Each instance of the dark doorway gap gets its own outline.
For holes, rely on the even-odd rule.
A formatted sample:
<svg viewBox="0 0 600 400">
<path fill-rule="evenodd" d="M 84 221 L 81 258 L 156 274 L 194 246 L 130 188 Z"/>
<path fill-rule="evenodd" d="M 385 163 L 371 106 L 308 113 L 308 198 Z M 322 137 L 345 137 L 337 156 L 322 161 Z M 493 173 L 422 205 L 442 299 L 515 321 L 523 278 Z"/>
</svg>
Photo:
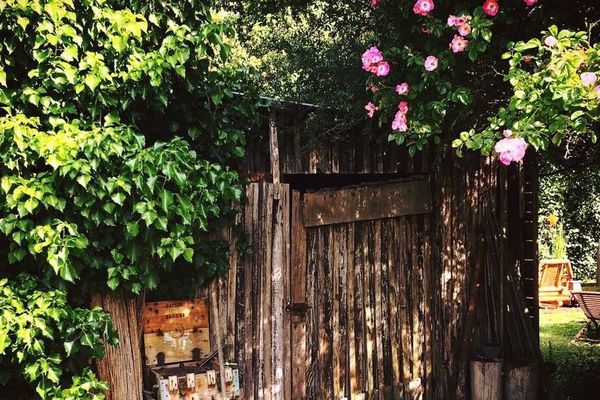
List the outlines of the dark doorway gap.
<svg viewBox="0 0 600 400">
<path fill-rule="evenodd" d="M 303 192 L 308 192 L 329 189 L 337 189 L 370 184 L 381 184 L 395 182 L 410 179 L 426 179 L 426 175 L 409 175 L 397 173 L 378 173 L 356 174 L 334 174 L 329 173 L 325 174 L 285 174 L 282 182 L 290 184 L 293 189 Z"/>
</svg>

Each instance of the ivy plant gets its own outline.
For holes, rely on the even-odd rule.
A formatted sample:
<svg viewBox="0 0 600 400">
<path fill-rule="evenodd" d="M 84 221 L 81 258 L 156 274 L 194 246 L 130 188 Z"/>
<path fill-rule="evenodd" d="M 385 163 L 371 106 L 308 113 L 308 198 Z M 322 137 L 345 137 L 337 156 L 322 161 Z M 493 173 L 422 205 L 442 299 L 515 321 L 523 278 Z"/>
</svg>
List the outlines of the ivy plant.
<svg viewBox="0 0 600 400">
<path fill-rule="evenodd" d="M 90 292 L 110 291 L 133 294 L 157 287 L 160 278 L 175 267 L 193 270 L 199 278 L 209 278 L 225 266 L 228 256 L 215 242 L 216 233 L 233 213 L 232 206 L 242 195 L 241 179 L 230 165 L 244 154 L 244 132 L 235 126 L 246 126 L 255 118 L 257 103 L 246 85 L 252 71 L 232 50 L 237 47 L 230 17 L 210 11 L 207 2 L 127 2 L 111 0 L 27 0 L 0 2 L 0 230 L 9 250 L 0 261 L 0 276 L 6 299 L 0 299 L 4 319 L 0 327 L 0 364 L 10 363 L 29 381 L 35 383 L 38 395 L 45 399 L 74 399 L 103 398 L 99 391 L 105 387 L 90 371 L 79 367 L 62 374 L 62 366 L 82 349 L 89 348 L 91 357 L 101 356 L 99 344 L 115 339 L 107 316 L 100 311 L 71 306 L 84 303 Z M 28 278 L 15 278 L 15 271 L 28 272 Z M 48 305 L 29 310 L 38 301 Z"/>
</svg>

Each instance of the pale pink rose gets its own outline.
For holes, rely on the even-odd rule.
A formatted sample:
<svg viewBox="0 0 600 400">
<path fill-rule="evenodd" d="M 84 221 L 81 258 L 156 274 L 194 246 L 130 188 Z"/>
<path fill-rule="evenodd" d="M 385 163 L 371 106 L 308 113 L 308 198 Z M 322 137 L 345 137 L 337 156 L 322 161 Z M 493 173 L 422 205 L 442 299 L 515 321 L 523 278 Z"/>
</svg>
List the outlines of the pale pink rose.
<svg viewBox="0 0 600 400">
<path fill-rule="evenodd" d="M 406 115 L 398 111 L 396 114 L 394 119 L 392 123 L 392 129 L 395 130 L 402 132 L 406 132 L 408 128 L 407 124 Z"/>
<path fill-rule="evenodd" d="M 549 36 L 545 38 L 544 42 L 546 46 L 550 47 L 554 47 L 557 43 L 558 42 L 556 38 L 553 36 Z"/>
<path fill-rule="evenodd" d="M 428 71 L 434 71 L 438 66 L 438 58 L 434 56 L 431 55 L 427 57 L 424 64 L 424 68 Z"/>
<path fill-rule="evenodd" d="M 451 15 L 449 15 L 447 21 L 447 25 L 450 27 L 458 26 L 456 25 L 458 21 L 458 17 Z"/>
<path fill-rule="evenodd" d="M 373 65 L 383 61 L 383 57 L 381 52 L 377 47 L 372 47 L 363 53 L 362 57 L 362 61 L 363 69 L 367 71 L 372 71 Z"/>
<path fill-rule="evenodd" d="M 594 84 L 597 80 L 597 77 L 595 73 L 591 72 L 585 72 L 580 75 L 580 76 L 582 83 L 586 86 L 590 86 Z"/>
<path fill-rule="evenodd" d="M 469 23 L 464 23 L 458 27 L 458 31 L 460 35 L 464 37 L 465 36 L 469 35 L 471 32 L 471 27 Z"/>
<path fill-rule="evenodd" d="M 463 52 L 466 48 L 468 44 L 468 40 L 464 39 L 463 37 L 459 35 L 455 35 L 452 41 L 449 46 L 455 54 L 456 53 Z"/>
<path fill-rule="evenodd" d="M 372 84 L 371 84 L 370 88 L 371 92 L 375 93 L 378 89 L 376 85 Z"/>
<path fill-rule="evenodd" d="M 495 150 L 499 155 L 499 159 L 502 164 L 508 165 L 512 162 L 520 162 L 525 155 L 526 150 L 528 146 L 523 138 L 504 138 L 497 142 L 495 146 Z"/>
<path fill-rule="evenodd" d="M 483 10 L 486 14 L 490 16 L 494 16 L 498 13 L 499 9 L 499 6 L 496 0 L 486 0 L 483 4 L 482 6 Z"/>
<path fill-rule="evenodd" d="M 372 7 L 376 7 L 378 3 L 379 0 L 371 0 L 371 2 L 370 2 Z"/>
<path fill-rule="evenodd" d="M 538 0 L 524 0 L 524 3 L 529 7 L 530 7 L 536 4 Z"/>
<path fill-rule="evenodd" d="M 424 15 L 424 16 L 429 14 L 434 8 L 434 4 L 433 0 L 417 0 L 413 7 L 413 11 L 415 14 Z"/>
<path fill-rule="evenodd" d="M 400 113 L 404 115 L 405 114 L 408 112 L 408 103 L 405 101 L 403 101 L 399 103 L 397 107 Z"/>
<path fill-rule="evenodd" d="M 369 118 L 373 118 L 373 117 L 375 113 L 378 109 L 372 102 L 368 102 L 364 107 L 367 112 L 367 114 Z"/>
<path fill-rule="evenodd" d="M 503 132 L 503 136 L 506 138 L 510 137 L 511 135 L 512 137 L 513 132 L 509 129 L 505 129 Z"/>
<path fill-rule="evenodd" d="M 376 75 L 381 77 L 382 76 L 387 76 L 390 70 L 390 67 L 388 62 L 384 61 L 380 62 L 377 65 Z"/>
<path fill-rule="evenodd" d="M 396 92 L 400 95 L 404 95 L 408 94 L 409 88 L 409 87 L 408 83 L 404 82 L 402 83 L 397 85 L 396 88 Z"/>
</svg>

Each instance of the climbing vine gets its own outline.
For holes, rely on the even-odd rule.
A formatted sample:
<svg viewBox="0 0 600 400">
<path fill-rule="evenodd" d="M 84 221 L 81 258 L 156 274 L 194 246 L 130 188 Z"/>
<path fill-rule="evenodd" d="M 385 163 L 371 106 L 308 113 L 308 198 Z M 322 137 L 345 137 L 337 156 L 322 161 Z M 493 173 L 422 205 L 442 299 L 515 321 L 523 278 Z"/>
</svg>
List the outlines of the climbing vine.
<svg viewBox="0 0 600 400">
<path fill-rule="evenodd" d="M 418 0 L 414 3 L 389 1 L 371 1 L 372 7 L 381 8 L 381 13 L 397 16 L 407 31 L 390 46 L 388 41 L 381 50 L 377 45 L 367 50 L 362 57 L 363 69 L 371 74 L 366 85 L 374 98 L 365 107 L 368 118 L 375 118 L 377 113 L 380 124 L 391 126 L 390 141 L 407 145 L 410 155 L 422 149 L 431 141 L 438 143 L 450 141 L 459 154 L 466 148 L 487 153 L 495 151 L 503 164 L 521 161 L 529 145 L 544 150 L 551 142 L 558 146 L 567 135 L 590 135 L 595 138 L 592 127 L 597 120 L 600 89 L 596 82 L 600 66 L 598 62 L 598 45 L 591 42 L 586 32 L 574 32 L 553 26 L 539 38 L 513 43 L 505 33 L 497 38 L 494 33 L 499 20 L 503 30 L 512 29 L 520 22 L 525 23 L 539 4 L 536 0 L 498 2 L 494 0 L 463 2 L 455 6 L 437 3 L 432 0 Z M 479 109 L 486 103 L 481 87 L 485 87 L 485 76 L 491 73 L 502 74 L 509 85 L 508 92 L 490 106 L 494 108 Z M 506 69 L 489 59 L 497 49 L 508 49 L 501 57 L 508 64 Z"/>
<path fill-rule="evenodd" d="M 0 301 L 0 366 L 13 365 L 1 383 L 13 379 L 18 370 L 26 381 L 33 383 L 38 396 L 44 399 L 101 399 L 104 386 L 86 366 L 87 357 L 101 357 L 102 342 L 114 343 L 116 337 L 105 312 L 72 306 L 85 303 L 88 293 L 107 291 L 137 294 L 156 287 L 162 275 L 176 267 L 195 270 L 198 277 L 209 278 L 223 268 L 227 259 L 215 242 L 215 233 L 232 213 L 231 206 L 242 197 L 240 177 L 229 165 L 244 154 L 244 133 L 236 122 L 253 120 L 257 106 L 246 84 L 250 71 L 242 59 L 231 54 L 235 39 L 230 18 L 211 11 L 205 2 L 129 2 L 97 0 L 0 1 L 0 228 L 8 250 L 2 261 L 0 288 L 4 293 Z"/>
</svg>

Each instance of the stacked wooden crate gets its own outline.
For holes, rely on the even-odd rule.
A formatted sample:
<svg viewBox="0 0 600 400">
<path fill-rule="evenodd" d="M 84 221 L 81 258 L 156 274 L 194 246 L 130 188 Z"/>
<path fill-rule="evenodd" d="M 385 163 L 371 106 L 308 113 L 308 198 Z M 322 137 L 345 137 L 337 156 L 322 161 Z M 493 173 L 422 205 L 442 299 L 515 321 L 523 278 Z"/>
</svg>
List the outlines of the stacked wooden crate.
<svg viewBox="0 0 600 400">
<path fill-rule="evenodd" d="M 239 375 L 237 369 L 223 366 L 219 369 L 224 375 L 224 380 L 218 379 L 219 372 L 214 370 L 213 352 L 211 353 L 209 316 L 207 302 L 203 298 L 189 301 L 169 301 L 146 303 L 143 320 L 145 357 L 147 370 L 147 377 L 155 383 L 154 387 L 159 400 L 222 400 L 239 398 L 240 394 Z M 221 380 L 225 382 L 225 390 L 220 389 Z"/>
</svg>

